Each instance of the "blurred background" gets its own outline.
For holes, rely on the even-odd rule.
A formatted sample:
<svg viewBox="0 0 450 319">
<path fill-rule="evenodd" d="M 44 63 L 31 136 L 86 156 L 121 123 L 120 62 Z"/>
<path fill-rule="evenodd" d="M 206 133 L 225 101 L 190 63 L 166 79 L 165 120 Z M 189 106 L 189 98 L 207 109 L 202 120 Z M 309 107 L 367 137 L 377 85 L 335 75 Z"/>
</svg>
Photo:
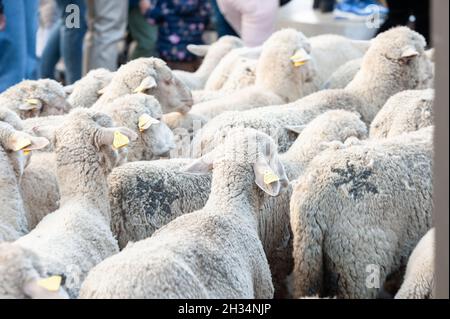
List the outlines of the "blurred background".
<svg viewBox="0 0 450 319">
<path fill-rule="evenodd" d="M 187 44 L 208 44 L 225 35 L 239 35 L 249 47 L 261 45 L 276 29 L 291 27 L 301 30 L 307 37 L 325 33 L 337 33 L 356 39 L 369 39 L 378 33 L 396 25 L 408 25 L 424 35 L 430 44 L 429 0 L 383 0 L 248 0 L 244 1 L 230 0 L 0 0 L 0 93 L 24 79 L 51 78 L 68 85 L 74 83 L 91 69 L 104 68 L 114 71 L 123 63 L 140 57 L 157 56 L 166 61 L 172 69 L 196 71 L 202 59 L 187 50 Z"/>
</svg>

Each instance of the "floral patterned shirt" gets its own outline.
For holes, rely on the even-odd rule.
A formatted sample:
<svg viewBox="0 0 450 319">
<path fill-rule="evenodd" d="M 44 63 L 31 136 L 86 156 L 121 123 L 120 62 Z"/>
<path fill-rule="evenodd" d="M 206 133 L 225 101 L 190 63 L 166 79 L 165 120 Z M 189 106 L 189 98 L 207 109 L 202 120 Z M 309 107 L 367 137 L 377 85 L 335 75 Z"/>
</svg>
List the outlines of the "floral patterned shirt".
<svg viewBox="0 0 450 319">
<path fill-rule="evenodd" d="M 210 19 L 211 9 L 210 0 L 151 0 L 152 6 L 145 14 L 150 24 L 158 25 L 159 33 L 157 46 L 161 58 L 168 61 L 176 62 L 193 61 L 196 57 L 187 51 L 187 44 L 203 44 L 202 35 Z"/>
</svg>

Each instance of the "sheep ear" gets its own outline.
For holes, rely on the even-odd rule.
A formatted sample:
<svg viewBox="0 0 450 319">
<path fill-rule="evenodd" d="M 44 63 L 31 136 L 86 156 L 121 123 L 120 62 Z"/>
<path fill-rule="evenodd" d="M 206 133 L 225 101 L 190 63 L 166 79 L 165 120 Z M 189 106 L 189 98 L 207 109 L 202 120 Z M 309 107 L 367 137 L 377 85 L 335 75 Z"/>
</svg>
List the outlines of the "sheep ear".
<svg viewBox="0 0 450 319">
<path fill-rule="evenodd" d="M 193 54 L 197 56 L 202 57 L 206 56 L 210 47 L 210 45 L 198 45 L 190 44 L 187 46 L 187 50 Z"/>
<path fill-rule="evenodd" d="M 181 169 L 181 172 L 187 173 L 198 174 L 206 174 L 210 172 L 213 168 L 213 163 L 216 157 L 217 152 L 218 151 L 214 150 L 195 160 L 190 164 L 189 164 Z"/>
<path fill-rule="evenodd" d="M 413 47 L 406 47 L 408 48 L 404 48 L 401 55 L 399 60 L 403 63 L 406 63 L 412 59 L 418 56 L 419 56 L 419 52 Z"/>
<path fill-rule="evenodd" d="M 294 126 L 286 125 L 285 128 L 287 130 L 297 134 L 301 134 L 301 132 L 305 129 L 306 125 L 302 125 Z"/>
<path fill-rule="evenodd" d="M 140 84 L 134 91 L 134 93 L 145 93 L 146 91 L 151 89 L 157 87 L 157 83 L 154 77 L 150 76 L 144 78 Z"/>
<path fill-rule="evenodd" d="M 286 175 L 284 167 L 276 154 L 272 156 L 271 164 L 263 157 L 259 157 L 253 165 L 254 172 L 255 176 L 255 182 L 261 190 L 271 196 L 278 196 L 283 189 L 289 185 L 289 181 Z"/>
<path fill-rule="evenodd" d="M 6 148 L 11 151 L 17 151 L 21 150 L 28 151 L 41 149 L 47 146 L 49 142 L 46 138 L 42 137 L 34 137 L 27 134 L 23 132 L 15 132 L 10 138 L 6 144 Z"/>
<path fill-rule="evenodd" d="M 25 294 L 34 299 L 67 299 L 69 298 L 66 292 L 61 286 L 61 276 L 53 276 L 46 278 L 42 279 L 40 278 L 31 280 L 25 283 L 23 287 Z"/>
<path fill-rule="evenodd" d="M 31 98 L 29 99 L 25 99 L 22 104 L 19 105 L 19 110 L 24 111 L 39 110 L 41 109 L 43 105 L 42 101 L 38 99 Z"/>
<path fill-rule="evenodd" d="M 111 146 L 115 149 L 119 149 L 125 147 L 129 145 L 130 141 L 135 141 L 138 137 L 136 133 L 129 129 L 125 127 L 119 127 L 117 128 L 101 128 L 96 136 L 96 145 L 99 149 L 103 146 Z"/>
<path fill-rule="evenodd" d="M 138 126 L 140 132 L 143 132 L 149 129 L 152 125 L 157 124 L 161 123 L 160 122 L 159 120 L 155 119 L 148 114 L 144 114 L 139 117 Z"/>
</svg>

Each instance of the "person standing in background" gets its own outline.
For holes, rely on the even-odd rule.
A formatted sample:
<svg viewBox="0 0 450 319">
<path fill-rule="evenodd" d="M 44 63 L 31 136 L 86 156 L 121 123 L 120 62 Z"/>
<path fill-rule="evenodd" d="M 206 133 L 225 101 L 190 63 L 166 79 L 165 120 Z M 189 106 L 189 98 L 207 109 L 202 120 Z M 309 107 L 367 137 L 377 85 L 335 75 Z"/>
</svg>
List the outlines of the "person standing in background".
<svg viewBox="0 0 450 319">
<path fill-rule="evenodd" d="M 414 28 L 416 31 L 424 36 L 429 46 L 431 46 L 430 25 L 430 0 L 387 0 L 389 11 L 387 19 L 378 31 L 380 33 L 399 25 L 406 25 L 409 23 L 409 19 L 412 14 L 415 17 Z"/>
<path fill-rule="evenodd" d="M 144 15 L 150 7 L 149 2 L 144 0 L 129 0 L 129 8 L 128 27 L 131 37 L 137 44 L 136 48 L 133 51 L 130 56 L 131 60 L 141 57 L 147 57 L 158 56 L 156 46 L 158 34 L 158 27 L 147 22 Z"/>
<path fill-rule="evenodd" d="M 222 13 L 233 28 L 237 32 L 244 42 L 245 46 L 251 47 L 255 47 L 263 44 L 275 30 L 275 26 L 278 8 L 279 8 L 279 0 L 217 0 L 218 5 Z"/>
<path fill-rule="evenodd" d="M 158 42 L 157 44 L 159 55 L 173 69 L 178 69 L 192 72 L 196 70 L 200 63 L 198 58 L 187 50 L 187 44 L 204 44 L 202 36 L 209 22 L 211 11 L 211 6 L 209 0 L 144 0 L 147 8 L 145 15 L 149 23 L 154 25 L 158 25 Z"/>
<path fill-rule="evenodd" d="M 65 67 L 65 85 L 72 84 L 81 78 L 82 74 L 83 48 L 83 40 L 86 30 L 86 26 L 85 15 L 86 9 L 84 0 L 57 0 L 58 12 L 60 18 L 53 27 L 41 58 L 41 77 L 55 79 L 55 69 L 56 65 L 62 56 Z M 66 20 L 70 19 L 70 15 L 74 13 L 78 16 L 74 17 L 77 21 L 71 21 L 75 25 L 68 25 Z M 75 13 L 70 9 L 74 9 L 68 5 L 75 5 L 77 8 Z"/>
<path fill-rule="evenodd" d="M 116 70 L 118 66 L 118 59 L 119 51 L 118 44 L 123 39 L 126 30 L 128 13 L 128 0 L 86 0 L 87 8 L 87 18 L 88 30 L 85 37 L 84 44 L 83 75 L 93 69 L 101 68 L 105 68 L 112 71 Z"/>
<path fill-rule="evenodd" d="M 38 0 L 3 0 L 3 12 L 0 16 L 0 29 L 4 30 L 0 32 L 0 93 L 4 91 L 11 86 L 16 84 L 25 79 L 37 79 L 36 35 L 38 24 Z"/>
</svg>

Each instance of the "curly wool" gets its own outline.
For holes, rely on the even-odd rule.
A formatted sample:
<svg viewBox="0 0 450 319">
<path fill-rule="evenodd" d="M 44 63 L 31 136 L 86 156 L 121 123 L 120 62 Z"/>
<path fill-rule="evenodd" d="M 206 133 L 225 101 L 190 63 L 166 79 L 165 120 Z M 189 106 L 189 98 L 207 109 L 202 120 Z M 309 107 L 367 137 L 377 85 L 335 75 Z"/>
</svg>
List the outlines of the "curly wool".
<svg viewBox="0 0 450 319">
<path fill-rule="evenodd" d="M 370 138 L 386 138 L 395 136 L 404 133 L 414 131 L 433 125 L 433 116 L 434 90 L 428 89 L 426 90 L 409 90 L 401 92 L 393 96 L 388 100 L 383 108 L 379 112 L 371 124 L 370 133 Z"/>
<path fill-rule="evenodd" d="M 435 230 L 433 227 L 425 234 L 414 249 L 409 259 L 403 283 L 399 291 L 395 296 L 395 299 L 426 299 L 434 297 L 435 273 L 435 257 L 436 253 Z"/>
<path fill-rule="evenodd" d="M 313 295 L 334 296 L 341 298 L 374 298 L 388 275 L 397 271 L 406 265 L 407 258 L 422 235 L 431 227 L 432 206 L 432 127 L 415 132 L 401 135 L 388 139 L 355 142 L 325 151 L 313 160 L 301 178 L 297 181 L 291 200 L 291 225 L 294 236 L 293 244 L 294 250 L 294 297 Z M 375 271 L 376 277 L 370 277 Z"/>
<path fill-rule="evenodd" d="M 330 77 L 323 86 L 324 89 L 344 89 L 354 78 L 361 68 L 362 58 L 351 60 L 344 64 L 339 67 Z"/>
<path fill-rule="evenodd" d="M 0 105 L 10 109 L 18 114 L 23 119 L 31 117 L 63 114 L 67 112 L 71 109 L 71 105 L 66 100 L 66 94 L 62 85 L 53 80 L 47 79 L 42 79 L 38 80 L 25 80 L 11 87 L 0 95 Z M 21 110 L 22 106 L 26 104 L 27 99 L 38 99 L 42 105 L 41 109 L 31 110 Z"/>
<path fill-rule="evenodd" d="M 81 107 L 82 108 L 89 108 L 94 105 L 100 96 L 100 91 L 104 89 L 111 81 L 114 75 L 114 73 L 106 69 L 101 68 L 99 69 L 92 70 L 86 74 L 83 78 L 73 84 L 72 91 L 67 100 L 71 104 L 73 108 Z"/>
</svg>

